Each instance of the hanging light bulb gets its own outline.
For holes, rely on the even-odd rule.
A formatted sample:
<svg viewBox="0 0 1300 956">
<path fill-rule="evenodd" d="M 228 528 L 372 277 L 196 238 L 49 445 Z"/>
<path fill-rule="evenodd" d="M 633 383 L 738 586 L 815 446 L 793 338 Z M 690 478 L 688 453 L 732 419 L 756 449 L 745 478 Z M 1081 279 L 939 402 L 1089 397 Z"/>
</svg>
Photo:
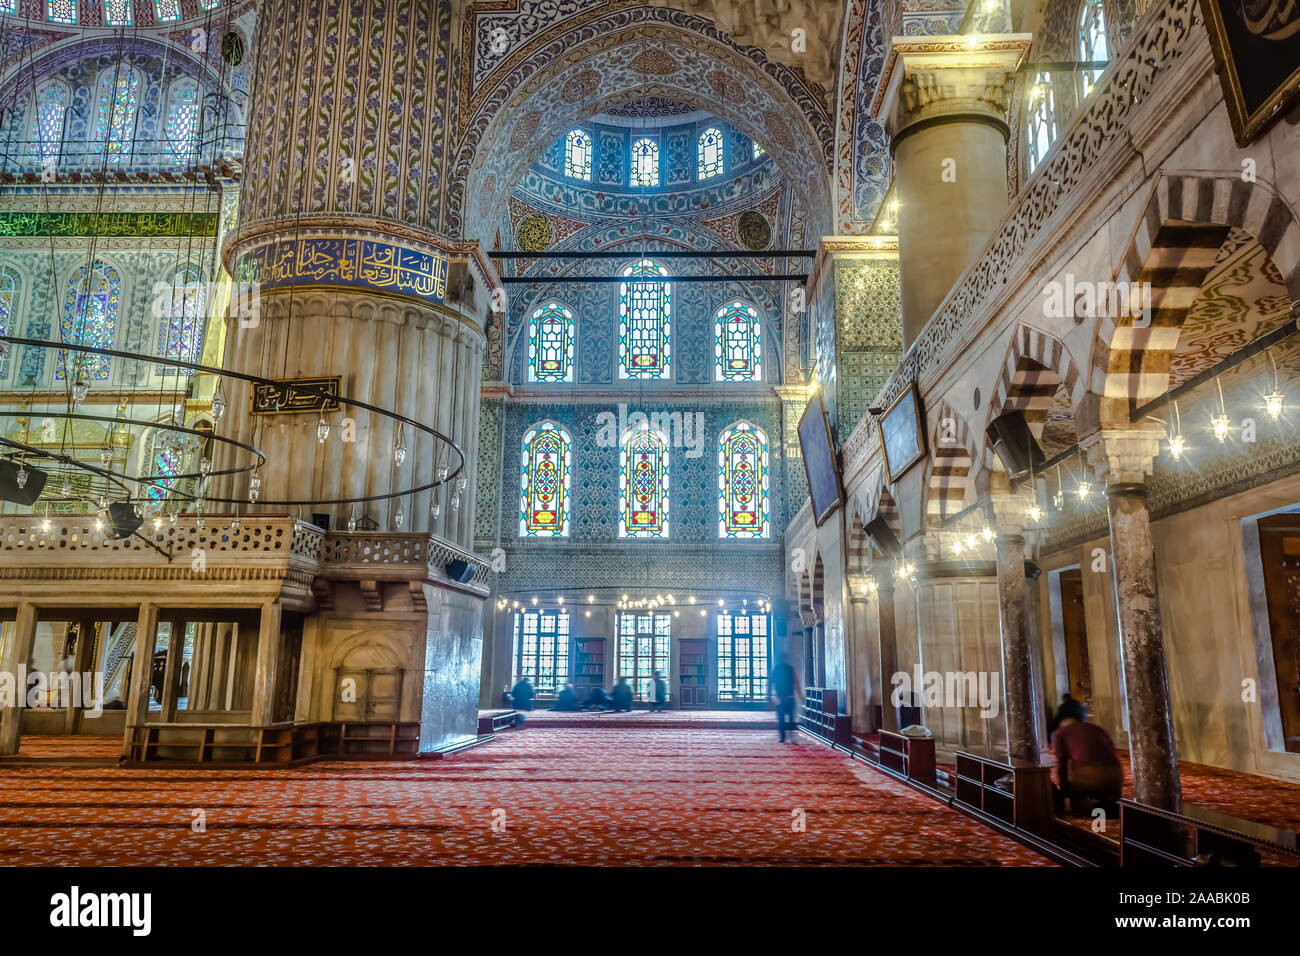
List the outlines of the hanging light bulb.
<svg viewBox="0 0 1300 956">
<path fill-rule="evenodd" d="M 160 530 L 162 526 L 162 521 L 161 517 L 155 517 L 153 520 L 153 524 L 154 530 Z"/>
<path fill-rule="evenodd" d="M 347 531 L 350 533 L 355 533 L 357 526 L 357 519 L 355 513 L 349 517 L 347 524 Z"/>
<path fill-rule="evenodd" d="M 330 425 L 323 415 L 318 418 L 317 431 L 318 443 L 324 443 L 328 436 L 330 429 Z"/>
<path fill-rule="evenodd" d="M 62 478 L 61 487 L 61 495 L 65 498 L 71 497 L 72 493 L 72 481 L 70 476 L 65 474 Z"/>
<path fill-rule="evenodd" d="M 28 473 L 20 462 L 15 478 L 15 481 L 19 489 L 25 488 L 29 477 Z"/>
<path fill-rule="evenodd" d="M 1174 461 L 1179 461 L 1181 458 L 1185 449 L 1185 438 L 1180 434 L 1175 434 L 1169 438 L 1168 445 L 1170 454 Z"/>
<path fill-rule="evenodd" d="M 111 434 L 106 434 L 105 440 L 101 450 L 100 458 L 103 465 L 107 466 L 111 465 L 114 452 L 111 440 Z"/>
<path fill-rule="evenodd" d="M 405 518 L 404 505 L 399 501 L 398 507 L 394 517 L 396 527 L 400 528 L 403 526 Z"/>
<path fill-rule="evenodd" d="M 211 459 L 205 457 L 200 459 L 199 468 L 201 475 L 206 476 L 210 473 L 212 465 Z"/>
<path fill-rule="evenodd" d="M 453 511 L 458 510 L 460 503 L 460 493 L 454 493 L 450 500 L 450 505 Z"/>
<path fill-rule="evenodd" d="M 90 388 L 90 382 L 83 371 L 79 371 L 77 375 L 72 387 L 72 397 L 74 406 L 78 406 L 84 402 L 88 395 Z"/>
<path fill-rule="evenodd" d="M 262 478 L 256 472 L 250 477 L 249 486 L 249 497 L 250 503 L 256 503 L 261 494 Z"/>
<path fill-rule="evenodd" d="M 1283 394 L 1275 390 L 1274 392 L 1265 396 L 1265 406 L 1267 413 L 1274 422 L 1278 421 L 1282 414 L 1284 408 L 1285 398 Z"/>
<path fill-rule="evenodd" d="M 1043 518 L 1043 510 L 1035 503 L 1028 510 L 1028 515 L 1032 521 L 1036 524 Z"/>
<path fill-rule="evenodd" d="M 241 527 L 241 521 L 239 515 L 235 513 L 230 526 L 230 531 L 233 533 L 238 534 Z"/>
<path fill-rule="evenodd" d="M 985 542 L 991 542 L 994 537 L 994 532 L 987 524 L 982 530 L 981 534 Z"/>
<path fill-rule="evenodd" d="M 457 479 L 456 487 L 457 491 L 464 491 L 467 486 L 467 478 L 463 475 Z"/>
<path fill-rule="evenodd" d="M 1091 483 L 1085 480 L 1081 480 L 1076 487 L 1076 493 L 1080 501 L 1083 501 L 1087 499 L 1091 491 Z"/>
<path fill-rule="evenodd" d="M 404 430 L 403 425 L 399 424 L 395 443 L 393 451 L 393 456 L 394 462 L 397 467 L 401 467 L 406 459 L 407 455 L 407 449 L 404 436 Z"/>
<path fill-rule="evenodd" d="M 449 468 L 445 465 L 440 465 L 437 470 L 437 478 L 439 482 L 445 482 L 449 474 Z"/>
<path fill-rule="evenodd" d="M 44 532 L 49 532 L 51 527 L 51 523 L 47 513 L 41 524 L 41 530 Z"/>
<path fill-rule="evenodd" d="M 975 534 L 967 534 L 965 541 L 966 549 L 974 550 L 977 546 L 977 540 Z"/>
<path fill-rule="evenodd" d="M 964 542 L 959 538 L 955 540 L 953 547 L 953 551 L 955 555 L 960 555 L 964 549 Z"/>
<path fill-rule="evenodd" d="M 95 521 L 95 529 L 97 532 L 102 531 L 103 527 L 103 522 L 101 517 L 97 517 Z"/>
<path fill-rule="evenodd" d="M 1226 407 L 1224 402 L 1221 382 L 1216 379 L 1220 401 L 1220 414 L 1211 418 L 1211 426 L 1215 439 L 1222 444 L 1226 440 L 1230 427 L 1230 423 L 1226 413 Z"/>
<path fill-rule="evenodd" d="M 1220 443 L 1224 443 L 1228 435 L 1230 428 L 1230 421 L 1226 415 L 1219 415 L 1211 418 L 1211 426 L 1214 437 Z"/>
<path fill-rule="evenodd" d="M 430 513 L 432 518 L 435 520 L 439 518 L 441 514 L 441 505 L 436 502 L 431 505 Z"/>
<path fill-rule="evenodd" d="M 224 415 L 226 408 L 226 402 L 219 383 L 218 387 L 211 400 L 210 413 L 214 423 L 219 423 Z"/>
</svg>

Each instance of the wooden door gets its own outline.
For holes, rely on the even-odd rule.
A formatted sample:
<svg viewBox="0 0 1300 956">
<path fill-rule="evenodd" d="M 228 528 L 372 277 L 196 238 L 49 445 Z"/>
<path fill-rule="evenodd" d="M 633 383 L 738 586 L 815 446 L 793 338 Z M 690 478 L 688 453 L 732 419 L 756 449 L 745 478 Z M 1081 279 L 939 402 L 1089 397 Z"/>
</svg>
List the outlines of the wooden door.
<svg viewBox="0 0 1300 956">
<path fill-rule="evenodd" d="M 1273 516 L 1259 520 L 1261 552 L 1270 625 L 1273 656 L 1278 692 L 1278 705 L 1286 748 L 1289 752 L 1300 752 L 1300 515 L 1286 514 Z"/>
<path fill-rule="evenodd" d="M 1069 693 L 1082 702 L 1091 710 L 1093 701 L 1081 570 L 1074 569 L 1060 574 L 1063 626 Z"/>
</svg>

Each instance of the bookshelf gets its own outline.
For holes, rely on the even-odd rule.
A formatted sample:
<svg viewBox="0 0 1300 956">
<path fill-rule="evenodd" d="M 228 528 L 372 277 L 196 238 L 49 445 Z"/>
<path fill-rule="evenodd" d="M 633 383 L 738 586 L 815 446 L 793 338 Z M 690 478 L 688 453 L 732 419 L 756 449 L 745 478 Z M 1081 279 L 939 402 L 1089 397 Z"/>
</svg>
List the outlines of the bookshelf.
<svg viewBox="0 0 1300 956">
<path fill-rule="evenodd" d="M 847 746 L 851 743 L 851 717 L 838 713 L 838 691 L 834 689 L 814 688 L 805 688 L 803 704 L 799 719 L 800 726 L 832 743 Z"/>
<path fill-rule="evenodd" d="M 605 638 L 578 638 L 575 642 L 575 654 L 572 680 L 575 686 L 575 690 L 581 701 L 585 699 L 595 687 L 605 688 Z"/>
<path fill-rule="evenodd" d="M 933 738 L 910 737 L 881 729 L 878 753 L 878 762 L 884 768 L 906 779 L 912 779 L 932 787 L 936 785 L 935 742 Z"/>
<path fill-rule="evenodd" d="M 708 643 L 707 639 L 682 639 L 679 645 L 679 692 L 678 699 L 680 708 L 706 708 L 708 704 L 708 678 L 707 663 Z"/>
<path fill-rule="evenodd" d="M 986 755 L 957 751 L 956 756 L 956 773 L 954 803 L 961 808 L 1013 828 L 1035 833 L 1048 833 L 1054 818 L 1050 776 L 1052 768 L 1018 760 L 1006 761 Z M 1012 777 L 1010 788 L 997 786 L 995 782 L 1008 776 Z"/>
</svg>

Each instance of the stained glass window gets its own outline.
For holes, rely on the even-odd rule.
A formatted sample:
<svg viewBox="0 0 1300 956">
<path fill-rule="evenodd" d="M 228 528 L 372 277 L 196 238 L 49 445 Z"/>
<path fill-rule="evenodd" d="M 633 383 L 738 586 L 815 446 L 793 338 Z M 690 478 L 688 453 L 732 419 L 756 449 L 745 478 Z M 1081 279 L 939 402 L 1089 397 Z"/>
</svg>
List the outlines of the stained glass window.
<svg viewBox="0 0 1300 956">
<path fill-rule="evenodd" d="M 724 162 L 724 154 L 722 134 L 717 128 L 708 128 L 700 137 L 698 141 L 698 154 L 699 176 L 701 180 L 718 176 L 723 172 Z"/>
<path fill-rule="evenodd" d="M 0 273 L 0 335 L 9 335 L 15 326 L 12 320 L 16 304 L 18 285 L 16 276 L 9 269 L 2 269 Z M 8 343 L 0 343 L 0 380 L 7 374 L 8 355 L 13 347 Z"/>
<path fill-rule="evenodd" d="M 69 277 L 60 327 L 61 341 L 100 348 L 112 348 L 115 340 L 121 296 L 121 277 L 116 269 L 96 259 L 91 267 L 81 266 Z M 84 377 L 94 380 L 106 380 L 109 375 L 109 357 L 60 349 L 56 366 L 56 379 Z"/>
<path fill-rule="evenodd" d="M 156 18 L 158 22 L 175 21 L 180 19 L 180 7 L 179 0 L 155 0 L 155 8 Z"/>
<path fill-rule="evenodd" d="M 766 683 L 769 670 L 769 620 L 766 614 L 733 614 L 727 611 L 719 611 L 716 616 L 718 683 L 718 700 L 731 702 L 761 701 L 766 698 Z"/>
<path fill-rule="evenodd" d="M 765 149 L 756 141 L 752 141 L 752 159 L 757 160 L 765 154 Z"/>
<path fill-rule="evenodd" d="M 1079 34 L 1079 53 L 1081 61 L 1108 61 L 1109 57 L 1102 0 L 1085 0 L 1080 21 Z M 1102 69 L 1086 70 L 1081 73 L 1084 97 L 1088 95 L 1102 74 Z"/>
<path fill-rule="evenodd" d="M 618 533 L 619 538 L 640 537 L 668 537 L 669 472 L 668 435 L 647 425 L 643 428 L 629 430 L 623 437 L 620 467 L 620 515 Z"/>
<path fill-rule="evenodd" d="M 529 350 L 528 354 L 529 380 L 536 382 L 571 382 L 573 370 L 575 326 L 573 313 L 558 303 L 552 302 L 537 309 L 533 314 L 529 328 Z"/>
<path fill-rule="evenodd" d="M 591 179 L 592 156 L 593 152 L 591 139 L 587 133 L 582 130 L 574 129 L 567 134 L 565 142 L 565 173 L 570 177 L 587 181 Z"/>
<path fill-rule="evenodd" d="M 631 185 L 637 187 L 655 187 L 659 185 L 659 146 L 654 140 L 646 138 L 638 141 L 632 146 L 632 164 Z"/>
<path fill-rule="evenodd" d="M 761 381 L 761 324 L 756 310 L 743 302 L 737 301 L 724 305 L 715 315 L 715 377 L 717 381 Z"/>
<path fill-rule="evenodd" d="M 151 474 L 157 483 L 148 485 L 146 493 L 149 498 L 156 501 L 164 500 L 172 485 L 172 478 L 181 471 L 182 455 L 181 449 L 169 443 L 167 439 L 176 433 L 166 435 L 159 433 L 155 442 Z"/>
<path fill-rule="evenodd" d="M 654 672 L 658 671 L 666 678 L 669 672 L 672 614 L 665 612 L 623 613 L 619 615 L 618 678 L 626 677 L 636 696 L 641 699 L 649 699 L 652 693 Z"/>
<path fill-rule="evenodd" d="M 201 273 L 192 268 L 185 268 L 175 275 L 170 286 L 170 302 L 164 304 L 164 314 L 159 335 L 159 355 L 169 358 L 197 363 L 200 356 L 205 317 L 205 287 Z M 190 376 L 193 370 L 158 364 L 157 370 L 160 374 Z"/>
<path fill-rule="evenodd" d="M 524 435 L 521 452 L 521 494 L 520 537 L 567 537 L 569 533 L 569 502 L 572 440 L 569 434 L 563 427 L 548 421 L 538 424 Z"/>
<path fill-rule="evenodd" d="M 31 136 L 32 143 L 31 152 L 32 158 L 43 164 L 46 160 L 59 158 L 63 138 L 69 98 L 68 88 L 59 81 L 51 80 L 40 86 L 35 97 L 35 109 L 32 121 Z"/>
<path fill-rule="evenodd" d="M 202 10 L 208 11 L 218 8 L 220 0 L 200 0 L 200 6 Z"/>
<path fill-rule="evenodd" d="M 669 378 L 671 372 L 670 351 L 672 308 L 672 284 L 661 279 L 667 277 L 666 269 L 649 260 L 642 260 L 624 269 L 623 276 L 632 279 L 651 278 L 656 281 L 625 281 L 620 284 L 620 378 Z"/>
<path fill-rule="evenodd" d="M 134 69 L 120 65 L 101 74 L 93 140 L 97 151 L 107 151 L 110 158 L 121 159 L 130 151 L 136 118 L 140 80 L 140 73 Z"/>
<path fill-rule="evenodd" d="M 1030 91 L 1029 108 L 1027 114 L 1028 134 L 1027 138 L 1028 158 L 1028 168 L 1031 173 L 1045 156 L 1057 136 L 1053 89 L 1050 74 L 1043 72 L 1039 72 Z"/>
<path fill-rule="evenodd" d="M 167 95 L 167 145 L 178 163 L 192 163 L 194 159 L 194 149 L 199 139 L 199 83 L 187 78 L 175 81 Z"/>
<path fill-rule="evenodd" d="M 131 0 L 104 0 L 104 13 L 106 23 L 111 26 L 130 26 L 132 21 L 131 10 Z"/>
<path fill-rule="evenodd" d="M 52 22 L 72 24 L 77 23 L 76 0 L 47 0 L 48 19 Z"/>
<path fill-rule="evenodd" d="M 569 613 L 563 610 L 539 609 L 516 612 L 514 623 L 515 681 L 529 678 L 539 696 L 555 696 L 569 679 L 569 638 L 570 628 Z"/>
<path fill-rule="evenodd" d="M 17 11 L 18 0 L 0 0 L 0 13 L 7 14 L 15 14 Z"/>
<path fill-rule="evenodd" d="M 764 430 L 741 420 L 723 430 L 719 444 L 719 473 L 718 482 L 720 511 L 719 538 L 767 538 L 770 531 L 768 442 Z"/>
</svg>

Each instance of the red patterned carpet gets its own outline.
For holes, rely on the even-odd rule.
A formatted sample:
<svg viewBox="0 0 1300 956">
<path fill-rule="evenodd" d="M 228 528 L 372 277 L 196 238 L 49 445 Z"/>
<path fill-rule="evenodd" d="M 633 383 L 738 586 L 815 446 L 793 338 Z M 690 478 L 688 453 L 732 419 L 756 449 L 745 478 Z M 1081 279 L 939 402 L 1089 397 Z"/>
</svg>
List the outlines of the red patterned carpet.
<svg viewBox="0 0 1300 956">
<path fill-rule="evenodd" d="M 115 759 L 121 756 L 123 744 L 121 735 L 32 735 L 24 734 L 20 739 L 18 758 L 108 758 Z"/>
<path fill-rule="evenodd" d="M 442 760 L 392 763 L 322 763 L 285 771 L 134 770 L 0 765 L 0 865 L 365 865 L 488 864 L 669 865 L 1050 865 L 1050 861 L 839 752 L 809 741 L 781 745 L 769 731 L 701 729 L 532 729 L 502 733 L 495 741 Z M 205 811 L 206 832 L 191 831 L 195 809 Z"/>
<path fill-rule="evenodd" d="M 776 730 L 776 722 L 772 711 L 761 710 L 673 710 L 662 711 L 636 710 L 629 713 L 599 712 L 565 712 L 545 710 L 523 712 L 528 728 L 551 727 L 706 728 L 718 729 L 741 728 Z"/>
</svg>

